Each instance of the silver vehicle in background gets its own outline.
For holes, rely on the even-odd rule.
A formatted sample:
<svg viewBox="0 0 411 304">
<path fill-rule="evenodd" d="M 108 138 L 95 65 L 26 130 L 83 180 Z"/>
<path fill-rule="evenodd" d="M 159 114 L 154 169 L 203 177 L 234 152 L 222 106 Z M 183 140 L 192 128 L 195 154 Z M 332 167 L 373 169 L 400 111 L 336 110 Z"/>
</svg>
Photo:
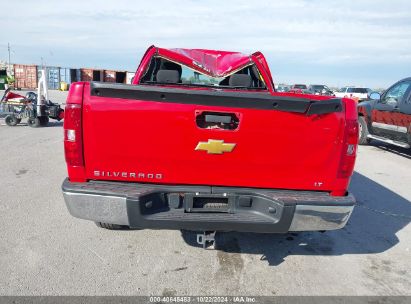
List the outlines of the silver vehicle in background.
<svg viewBox="0 0 411 304">
<path fill-rule="evenodd" d="M 334 92 L 327 86 L 325 85 L 320 85 L 316 84 L 318 85 L 309 85 L 308 90 L 309 90 L 311 94 L 318 95 L 335 96 Z"/>
</svg>

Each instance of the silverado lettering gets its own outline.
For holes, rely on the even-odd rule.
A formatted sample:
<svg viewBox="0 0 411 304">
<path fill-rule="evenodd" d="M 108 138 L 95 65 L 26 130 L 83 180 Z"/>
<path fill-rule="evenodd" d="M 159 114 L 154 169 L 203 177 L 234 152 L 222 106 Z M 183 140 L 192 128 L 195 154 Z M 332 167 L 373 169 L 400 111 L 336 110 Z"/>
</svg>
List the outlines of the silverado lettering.
<svg viewBox="0 0 411 304">
<path fill-rule="evenodd" d="M 130 172 L 110 171 L 101 171 L 95 170 L 94 172 L 94 176 L 97 177 L 120 177 L 120 176 L 124 178 L 140 178 L 145 179 L 143 178 L 154 179 L 162 179 L 162 174 L 154 173 L 140 173 Z"/>
<path fill-rule="evenodd" d="M 64 140 L 68 177 L 63 183 L 62 188 L 67 208 L 73 216 L 93 221 L 103 228 L 180 229 L 203 231 L 232 231 L 274 233 L 285 233 L 289 231 L 330 230 L 342 228 L 347 223 L 355 204 L 355 199 L 347 190 L 355 163 L 358 138 L 358 113 L 354 100 L 315 95 L 276 92 L 270 71 L 263 55 L 259 52 L 249 55 L 233 52 L 197 49 L 165 49 L 152 46 L 147 50 L 138 67 L 132 85 L 91 82 L 80 82 L 71 84 L 65 111 Z"/>
</svg>

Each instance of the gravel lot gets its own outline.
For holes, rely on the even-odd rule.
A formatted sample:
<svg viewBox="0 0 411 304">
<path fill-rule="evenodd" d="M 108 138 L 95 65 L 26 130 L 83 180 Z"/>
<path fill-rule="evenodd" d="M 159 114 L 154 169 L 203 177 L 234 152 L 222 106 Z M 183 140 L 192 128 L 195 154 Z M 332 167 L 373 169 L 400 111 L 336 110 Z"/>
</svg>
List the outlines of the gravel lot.
<svg viewBox="0 0 411 304">
<path fill-rule="evenodd" d="M 204 250 L 195 246 L 191 238 L 183 239 L 179 231 L 110 231 L 97 228 L 94 223 L 73 218 L 66 209 L 61 192 L 60 185 L 66 175 L 62 141 L 63 132 L 61 123 L 52 123 L 49 127 L 34 129 L 23 124 L 10 128 L 0 119 L 0 274 L 0 295 L 233 295 L 411 295 L 411 185 L 411 154 L 407 151 L 376 144 L 360 148 L 355 172 L 351 184 L 351 189 L 359 202 L 348 225 L 342 230 L 322 233 L 316 232 L 282 235 L 266 235 L 227 233 L 218 235 L 216 250 Z M 50 100 L 64 102 L 66 93 L 50 91 Z"/>
</svg>

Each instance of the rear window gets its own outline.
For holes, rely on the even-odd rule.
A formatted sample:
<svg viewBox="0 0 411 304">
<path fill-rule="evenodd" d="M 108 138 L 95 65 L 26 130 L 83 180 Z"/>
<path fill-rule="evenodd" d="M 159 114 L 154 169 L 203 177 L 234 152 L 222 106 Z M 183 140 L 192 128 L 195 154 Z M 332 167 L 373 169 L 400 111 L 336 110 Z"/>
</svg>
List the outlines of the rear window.
<svg viewBox="0 0 411 304">
<path fill-rule="evenodd" d="M 217 87 L 224 88 L 261 89 L 266 89 L 265 83 L 263 81 L 259 71 L 255 64 L 252 64 L 243 68 L 232 75 L 223 77 L 214 77 L 200 72 L 185 65 L 170 61 L 164 58 L 154 56 L 146 72 L 139 82 L 142 84 L 169 84 L 185 86 Z M 165 83 L 159 78 L 157 78 L 159 71 L 174 71 L 174 78 Z M 237 76 L 237 81 L 230 81 L 230 78 Z"/>
<path fill-rule="evenodd" d="M 293 86 L 293 88 L 298 89 L 307 89 L 307 86 L 302 84 L 297 84 Z"/>
<path fill-rule="evenodd" d="M 310 87 L 313 89 L 316 90 L 321 90 L 325 87 L 321 85 L 314 85 Z"/>
<path fill-rule="evenodd" d="M 365 88 L 348 88 L 347 92 L 350 93 L 356 93 L 367 94 L 368 92 L 369 91 Z"/>
</svg>

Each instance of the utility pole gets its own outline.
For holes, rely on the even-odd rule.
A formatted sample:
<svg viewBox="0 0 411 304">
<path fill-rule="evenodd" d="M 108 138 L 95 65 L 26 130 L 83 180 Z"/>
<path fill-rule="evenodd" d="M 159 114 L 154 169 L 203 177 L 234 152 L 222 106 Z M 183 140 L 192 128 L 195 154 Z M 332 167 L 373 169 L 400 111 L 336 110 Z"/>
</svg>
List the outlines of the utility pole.
<svg viewBox="0 0 411 304">
<path fill-rule="evenodd" d="M 11 70 L 11 65 L 10 54 L 11 50 L 10 47 L 10 43 L 8 43 L 8 59 L 9 73 L 12 73 L 10 72 Z"/>
</svg>

